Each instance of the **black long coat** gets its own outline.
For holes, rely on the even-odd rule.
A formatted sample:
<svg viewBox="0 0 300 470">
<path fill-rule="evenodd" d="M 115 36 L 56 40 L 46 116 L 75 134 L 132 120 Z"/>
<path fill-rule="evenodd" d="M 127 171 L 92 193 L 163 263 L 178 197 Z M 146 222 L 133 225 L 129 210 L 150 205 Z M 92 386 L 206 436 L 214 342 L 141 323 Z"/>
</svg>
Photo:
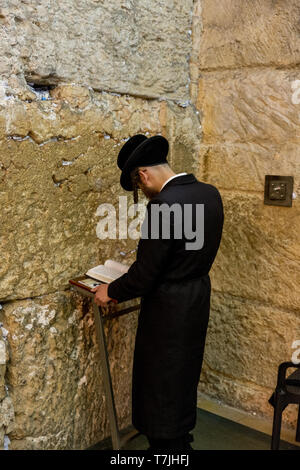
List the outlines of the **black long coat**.
<svg viewBox="0 0 300 470">
<path fill-rule="evenodd" d="M 168 182 L 157 196 L 148 202 L 146 219 L 148 220 L 151 205 L 155 203 L 172 205 L 173 203 L 190 204 L 194 210 L 197 204 L 204 204 L 204 243 L 201 249 L 193 250 L 185 250 L 186 237 L 177 240 L 171 230 L 171 239 L 160 239 L 142 238 L 139 241 L 136 260 L 131 266 L 126 274 L 109 284 L 108 295 L 120 302 L 137 297 L 142 297 L 135 344 L 132 383 L 132 422 L 137 430 L 153 438 L 176 438 L 193 429 L 196 422 L 197 387 L 200 377 L 210 305 L 210 279 L 208 274 L 220 245 L 223 223 L 223 206 L 219 192 L 214 186 L 200 182 L 191 173 L 174 178 Z M 196 213 L 195 209 L 191 216 L 195 228 Z M 171 224 L 174 228 L 174 221 L 171 217 Z"/>
</svg>

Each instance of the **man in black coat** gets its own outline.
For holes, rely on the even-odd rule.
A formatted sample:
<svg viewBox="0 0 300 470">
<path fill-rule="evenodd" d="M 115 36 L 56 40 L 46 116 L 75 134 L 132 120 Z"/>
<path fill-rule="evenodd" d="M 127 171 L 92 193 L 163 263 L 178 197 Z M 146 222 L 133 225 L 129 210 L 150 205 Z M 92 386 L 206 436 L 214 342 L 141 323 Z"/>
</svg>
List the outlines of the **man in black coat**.
<svg viewBox="0 0 300 470">
<path fill-rule="evenodd" d="M 189 433 L 196 425 L 197 388 L 200 377 L 209 315 L 211 287 L 209 273 L 219 247 L 223 225 L 223 206 L 219 192 L 214 186 L 198 181 L 192 173 L 175 174 L 167 163 L 168 141 L 160 135 L 149 138 L 139 134 L 126 141 L 118 156 L 118 165 L 122 172 L 120 181 L 123 188 L 134 193 L 136 203 L 138 186 L 149 199 L 141 237 L 139 241 L 136 260 L 125 274 L 109 284 L 94 288 L 96 304 L 104 306 L 113 298 L 120 302 L 141 296 L 141 305 L 135 343 L 132 384 L 132 422 L 136 429 L 147 436 L 152 450 L 185 450 L 192 449 L 189 443 L 194 439 Z"/>
</svg>

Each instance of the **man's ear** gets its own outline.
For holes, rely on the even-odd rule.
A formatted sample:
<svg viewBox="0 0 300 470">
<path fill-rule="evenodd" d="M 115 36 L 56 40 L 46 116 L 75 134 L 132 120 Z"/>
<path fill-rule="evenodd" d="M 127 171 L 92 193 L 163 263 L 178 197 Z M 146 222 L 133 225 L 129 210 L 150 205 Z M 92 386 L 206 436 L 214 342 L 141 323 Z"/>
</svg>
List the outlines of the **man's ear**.
<svg viewBox="0 0 300 470">
<path fill-rule="evenodd" d="M 149 179 L 148 174 L 146 169 L 139 169 L 139 173 L 140 179 L 143 184 L 147 184 L 148 180 Z"/>
</svg>

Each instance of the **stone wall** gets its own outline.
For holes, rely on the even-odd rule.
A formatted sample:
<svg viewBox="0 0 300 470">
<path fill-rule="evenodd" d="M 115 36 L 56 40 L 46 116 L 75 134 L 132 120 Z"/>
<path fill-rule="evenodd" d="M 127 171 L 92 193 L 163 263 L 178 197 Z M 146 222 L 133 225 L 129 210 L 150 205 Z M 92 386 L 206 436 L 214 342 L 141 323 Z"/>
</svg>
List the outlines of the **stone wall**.
<svg viewBox="0 0 300 470">
<path fill-rule="evenodd" d="M 69 289 L 68 280 L 109 258 L 130 263 L 134 260 L 135 240 L 99 240 L 96 233 L 98 205 L 109 202 L 118 207 L 118 197 L 127 195 L 120 187 L 116 158 L 121 147 L 130 136 L 140 132 L 147 135 L 164 134 L 170 142 L 169 160 L 176 171 L 198 171 L 198 156 L 201 139 L 201 127 L 197 110 L 190 102 L 189 87 L 197 82 L 190 68 L 189 57 L 193 54 L 192 29 L 193 2 L 132 1 L 104 2 L 92 1 L 55 1 L 41 0 L 37 2 L 3 2 L 0 13 L 0 186 L 1 214 L 0 325 L 0 448 L 17 449 L 83 449 L 91 446 L 110 434 L 91 305 Z M 119 426 L 125 429 L 131 422 L 131 372 L 134 342 L 138 312 L 107 322 L 106 331 Z M 128 205 L 134 203 L 130 194 Z"/>
<path fill-rule="evenodd" d="M 175 171 L 193 172 L 202 180 L 215 184 L 222 193 L 225 209 L 224 238 L 212 272 L 212 307 L 203 372 L 198 390 L 226 403 L 270 417 L 272 411 L 266 401 L 275 383 L 277 364 L 291 358 L 293 341 L 300 338 L 299 297 L 299 199 L 294 199 L 292 208 L 263 206 L 264 174 L 285 174 L 295 176 L 295 193 L 299 192 L 298 124 L 300 107 L 292 103 L 291 83 L 298 78 L 299 46 L 296 1 L 221 1 L 216 4 L 207 0 L 163 0 L 73 1 L 3 1 L 0 10 L 0 181 L 1 221 L 0 308 L 0 448 L 19 449 L 85 449 L 110 434 L 90 302 L 69 289 L 68 280 L 109 258 L 129 263 L 133 261 L 136 240 L 99 240 L 96 235 L 97 207 L 105 201 L 118 206 L 118 197 L 126 194 L 120 187 L 116 159 L 120 146 L 135 133 L 164 134 L 170 142 L 169 160 Z M 105 325 L 120 428 L 130 425 L 131 413 L 130 392 L 133 349 L 138 313 L 131 313 Z M 286 418 L 286 423 L 294 423 L 295 415 L 293 408 Z"/>
<path fill-rule="evenodd" d="M 1 42 L 1 74 L 8 78 L 14 73 L 22 80 L 23 76 L 30 81 L 56 84 L 67 81 L 90 86 L 95 90 L 125 93 L 133 95 L 157 98 L 164 95 L 174 99 L 188 99 L 189 55 L 191 43 L 192 0 L 178 1 L 119 0 L 115 2 L 94 0 L 39 0 L 35 2 L 28 0 L 3 0 L 1 4 L 0 20 L 2 41 Z"/>
<path fill-rule="evenodd" d="M 198 169 L 193 160 L 195 152 L 199 152 L 200 130 L 198 115 L 191 107 L 184 108 L 171 102 L 112 95 L 73 85 L 60 85 L 51 91 L 49 100 L 34 99 L 30 102 L 11 96 L 4 98 L 0 118 L 2 125 L 1 158 L 2 236 L 1 240 L 4 256 L 1 272 L 1 324 L 7 335 L 7 352 L 9 356 L 1 385 L 6 384 L 7 392 L 3 396 L 13 411 L 14 423 L 6 424 L 7 413 L 4 407 L 2 428 L 11 441 L 9 449 L 87 448 L 110 434 L 105 407 L 104 394 L 93 328 L 93 320 L 90 304 L 83 305 L 81 297 L 69 291 L 68 280 L 85 272 L 91 267 L 111 258 L 130 263 L 134 258 L 135 240 L 98 240 L 96 233 L 98 205 L 103 202 L 113 203 L 117 208 L 119 195 L 126 195 L 120 189 L 116 163 L 117 152 L 128 136 L 138 133 L 165 133 L 170 141 L 170 161 L 179 156 L 173 168 Z M 131 371 L 137 312 L 117 320 L 106 330 L 109 340 L 110 359 L 120 428 L 129 426 L 131 416 L 130 399 Z M 11 133 L 5 134 L 7 121 L 10 125 Z M 130 195 L 128 205 L 133 202 Z"/>
<path fill-rule="evenodd" d="M 298 1 L 256 1 L 220 0 L 217 9 L 213 1 L 202 0 L 202 32 L 199 54 L 199 68 L 200 74 L 197 107 L 201 114 L 203 134 L 200 152 L 205 180 L 216 185 L 222 194 L 225 210 L 224 234 L 220 250 L 211 274 L 213 286 L 212 306 L 203 372 L 199 389 L 203 392 L 233 406 L 271 418 L 272 408 L 267 401 L 276 382 L 278 363 L 292 360 L 293 342 L 300 339 L 300 277 L 299 273 L 300 257 L 299 235 L 300 221 L 300 137 L 299 133 L 300 109 L 293 98 L 295 80 L 300 78 L 298 65 L 300 54 L 299 18 L 300 8 Z M 291 208 L 264 205 L 264 178 L 266 174 L 294 176 L 294 190 L 296 197 Z M 285 424 L 295 424 L 297 410 L 291 405 L 284 413 Z"/>
</svg>

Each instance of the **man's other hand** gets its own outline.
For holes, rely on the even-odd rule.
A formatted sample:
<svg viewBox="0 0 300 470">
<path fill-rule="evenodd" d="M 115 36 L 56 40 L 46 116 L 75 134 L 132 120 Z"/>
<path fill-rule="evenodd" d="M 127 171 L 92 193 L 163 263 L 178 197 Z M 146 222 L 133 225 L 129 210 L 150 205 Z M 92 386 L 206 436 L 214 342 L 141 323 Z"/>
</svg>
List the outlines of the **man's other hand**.
<svg viewBox="0 0 300 470">
<path fill-rule="evenodd" d="M 101 285 L 95 287 L 90 291 L 95 292 L 94 300 L 97 305 L 101 307 L 103 307 L 107 306 L 108 302 L 114 300 L 108 296 L 108 284 L 99 284 Z"/>
</svg>

